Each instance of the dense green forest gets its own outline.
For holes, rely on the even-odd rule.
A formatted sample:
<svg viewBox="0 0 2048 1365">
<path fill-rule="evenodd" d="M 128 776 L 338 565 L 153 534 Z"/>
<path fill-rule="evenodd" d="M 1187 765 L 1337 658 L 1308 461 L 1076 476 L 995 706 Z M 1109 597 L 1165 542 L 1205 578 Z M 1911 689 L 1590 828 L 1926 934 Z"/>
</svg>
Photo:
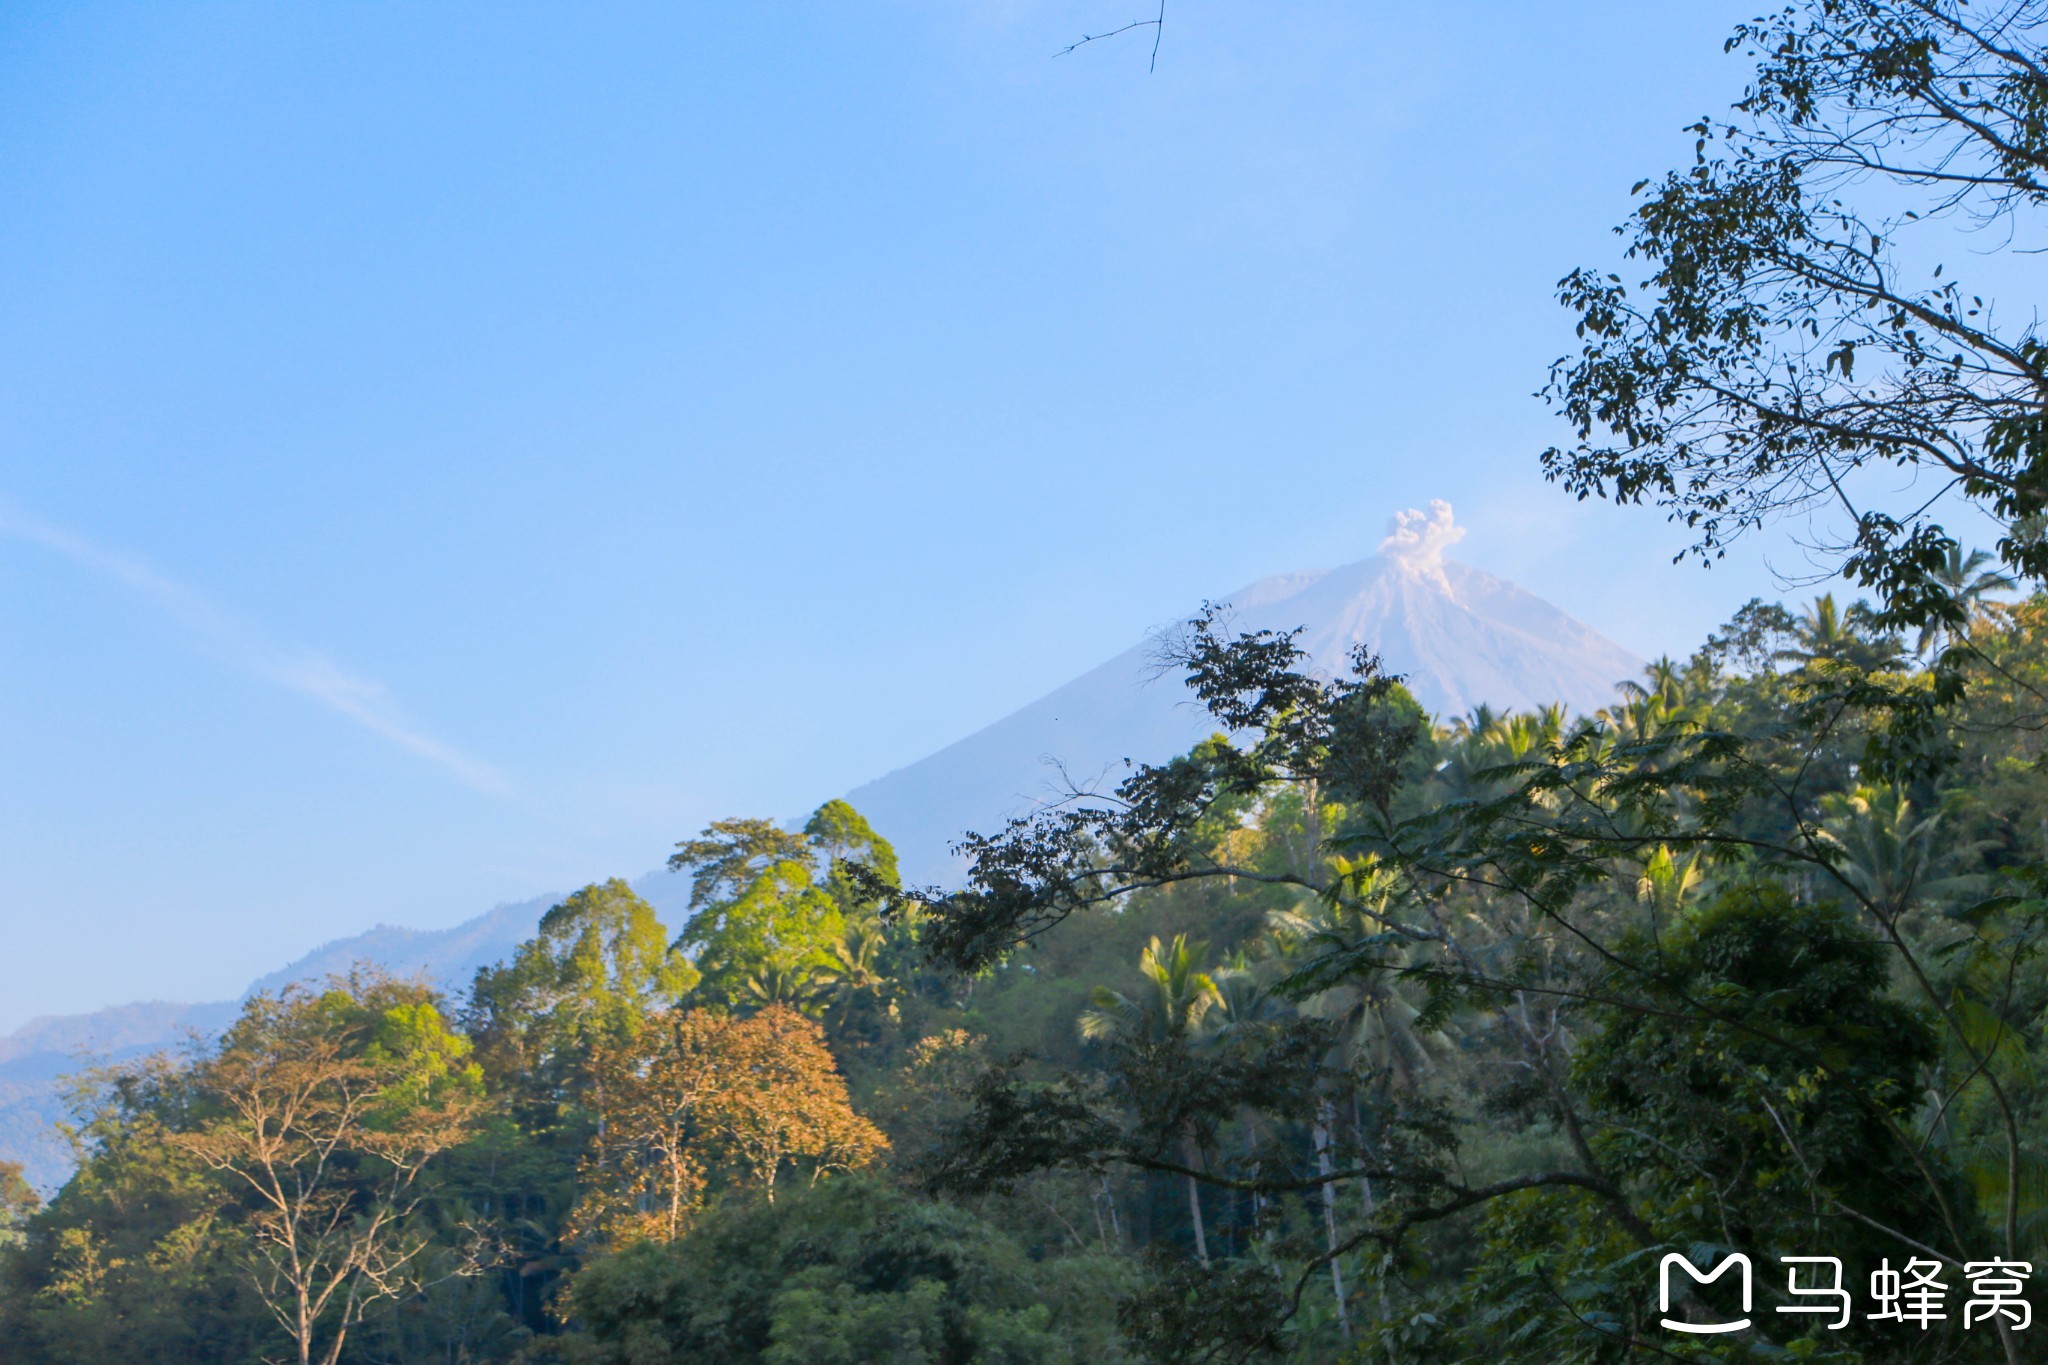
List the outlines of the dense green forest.
<svg viewBox="0 0 2048 1365">
<path fill-rule="evenodd" d="M 2017 1362 L 2037 1358 L 2033 1267 L 2048 1251 L 2048 350 L 2024 306 L 2007 322 L 1912 234 L 1937 223 L 1971 229 L 1963 265 L 2033 252 L 2048 180 L 2048 70 L 2039 4 L 1806 0 L 1735 34 L 1755 81 L 1730 119 L 1700 122 L 1694 163 L 1641 186 L 1622 243 L 1641 280 L 1586 269 L 1560 286 L 1581 338 L 1544 390 L 1577 439 L 1543 457 L 1548 476 L 1582 497 L 1661 507 L 1708 560 L 1787 513 L 1804 517 L 1814 554 L 1854 585 L 1793 608 L 1753 601 L 1684 661 L 1660 660 L 1602 711 L 1428 717 L 1366 651 L 1342 679 L 1313 671 L 1290 634 L 1235 631 L 1219 606 L 1159 644 L 1217 731 L 1189 753 L 964 840 L 961 888 L 901 886 L 889 844 L 839 801 L 794 830 L 767 820 L 722 820 L 676 846 L 690 912 L 667 926 L 620 881 L 584 887 L 459 999 L 369 973 L 254 1000 L 216 1043 L 80 1080 L 79 1172 L 47 1206 L 0 1170 L 0 1361 L 711 1362 L 1737 1360 Z M 1947 525 L 1990 526 L 1982 553 Z"/>
<path fill-rule="evenodd" d="M 80 1173 L 45 1210 L 10 1195 L 0 1330 L 8 1361 L 962 1360 L 1606 1358 L 1641 1342 L 1675 1355 L 1711 1351 L 1657 1327 L 1655 1255 L 1666 1248 L 1841 1257 L 1853 1288 L 1886 1258 L 2036 1259 L 2048 1241 L 2040 1126 L 2048 965 L 2035 953 L 2048 824 L 2040 735 L 2016 726 L 2048 685 L 2048 600 L 1987 601 L 2001 581 L 1967 558 L 1949 572 L 1971 606 L 1966 698 L 1942 712 L 1948 749 L 1925 778 L 1876 778 L 1867 767 L 1888 718 L 1842 701 L 1846 689 L 1928 687 L 1927 653 L 1824 596 L 1799 616 L 1757 602 L 1685 664 L 1661 661 L 1598 717 L 1484 713 L 1432 724 L 1386 679 L 1331 684 L 1300 673 L 1285 637 L 1228 638 L 1202 620 L 1180 644 L 1194 682 L 1236 736 L 970 845 L 978 874 L 964 899 L 896 894 L 890 847 L 837 801 L 794 832 L 767 821 L 723 820 L 677 850 L 694 913 L 673 931 L 619 881 L 584 888 L 462 1000 L 370 975 L 254 1000 L 219 1044 L 86 1080 Z M 2000 1359 L 1998 1333 L 1959 1322 L 1965 1279 L 1952 1272 L 1949 1320 L 1932 1325 L 1763 1323 L 1759 1334 L 1828 1359 Z M 1760 1273 L 1761 1303 L 1790 1302 Z"/>
</svg>

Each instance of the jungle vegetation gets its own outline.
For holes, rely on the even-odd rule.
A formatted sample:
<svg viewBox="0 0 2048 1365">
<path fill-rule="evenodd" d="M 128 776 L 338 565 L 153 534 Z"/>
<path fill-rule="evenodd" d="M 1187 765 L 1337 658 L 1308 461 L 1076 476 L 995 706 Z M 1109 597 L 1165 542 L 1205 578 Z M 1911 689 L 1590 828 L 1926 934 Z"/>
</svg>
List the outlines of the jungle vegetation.
<svg viewBox="0 0 2048 1365">
<path fill-rule="evenodd" d="M 1159 644 L 1217 731 L 1189 753 L 963 840 L 964 886 L 904 887 L 886 839 L 841 801 L 796 828 L 724 819 L 676 846 L 689 916 L 668 926 L 621 881 L 583 888 L 458 998 L 368 973 L 255 999 L 221 1040 L 80 1080 L 77 1175 L 46 1205 L 0 1168 L 0 1360 L 427 1362 L 1168 1361 L 2025 1361 L 2040 1323 L 1963 1318 L 1970 1263 L 2048 1261 L 2048 593 L 2048 356 L 2026 299 L 2002 313 L 1974 280 L 2035 252 L 2048 156 L 2047 6 L 2015 0 L 1800 0 L 1735 32 L 1755 80 L 1728 118 L 1700 121 L 1693 164 L 1640 184 L 1616 269 L 1575 271 L 1560 286 L 1581 338 L 1544 391 L 1576 433 L 1543 467 L 1578 496 L 1661 506 L 1708 559 L 1788 512 L 1808 518 L 1852 586 L 1792 607 L 1755 600 L 1685 660 L 1660 659 L 1601 711 L 1427 716 L 1368 652 L 1340 679 L 1312 670 L 1289 633 L 1236 631 L 1217 605 Z M 1946 1280 L 1947 1316 L 1909 1324 L 1867 1316 L 1869 1275 L 1917 1258 Z M 1841 1326 L 1804 1312 L 1777 1270 L 1788 1256 L 1838 1258 L 1859 1309 Z M 1705 1266 L 1739 1250 L 1759 1266 L 1753 1308 L 1722 1280 L 1658 1301 L 1662 1257 Z M 1745 1331 L 1697 1336 L 1663 1326 L 1741 1315 Z"/>
</svg>

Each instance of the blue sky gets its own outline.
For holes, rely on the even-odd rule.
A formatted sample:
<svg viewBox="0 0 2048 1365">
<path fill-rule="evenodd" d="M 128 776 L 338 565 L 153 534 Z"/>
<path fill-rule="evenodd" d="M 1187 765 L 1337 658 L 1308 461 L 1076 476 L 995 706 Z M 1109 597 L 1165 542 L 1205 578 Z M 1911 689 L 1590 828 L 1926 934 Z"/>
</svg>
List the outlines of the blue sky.
<svg viewBox="0 0 2048 1365">
<path fill-rule="evenodd" d="M 1446 497 L 1471 531 L 1459 554 L 1543 594 L 1642 653 L 1684 652 L 1749 594 L 1774 591 L 1762 544 L 1710 573 L 1667 564 L 1678 541 L 1653 512 L 1577 506 L 1538 478 L 1535 454 L 1561 432 L 1530 395 L 1572 338 L 1551 286 L 1572 265 L 1605 260 L 1632 183 L 1690 155 L 1683 124 L 1738 94 L 1744 69 L 1719 40 L 1751 5 L 1173 3 L 1156 74 L 1141 35 L 1054 56 L 1072 38 L 1140 16 L 1121 0 L 965 3 L 103 5 L 67 2 L 0 9 L 0 641 L 0 1025 L 137 998 L 220 998 L 318 942 L 383 921 L 434 927 L 508 900 L 655 866 L 673 842 L 721 814 L 790 815 L 944 744 L 1051 688 L 1192 605 L 1268 573 L 1362 558 L 1396 509 Z"/>
</svg>

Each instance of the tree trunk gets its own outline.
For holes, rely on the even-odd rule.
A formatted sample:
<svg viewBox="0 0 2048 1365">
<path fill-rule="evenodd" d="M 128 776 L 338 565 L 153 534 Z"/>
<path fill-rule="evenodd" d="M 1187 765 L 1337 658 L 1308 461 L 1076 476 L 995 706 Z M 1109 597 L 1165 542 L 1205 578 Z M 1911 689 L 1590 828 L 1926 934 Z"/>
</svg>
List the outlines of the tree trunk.
<svg viewBox="0 0 2048 1365">
<path fill-rule="evenodd" d="M 1205 1268 L 1210 1265 L 1210 1260 L 1206 1244 L 1205 1230 L 1198 1183 L 1193 1175 L 1185 1176 L 1197 1258 Z M 1198 1155 L 1192 1135 L 1183 1138 L 1183 1154 L 1187 1165 L 1191 1168 L 1196 1167 Z"/>
<path fill-rule="evenodd" d="M 1257 1134 L 1251 1114 L 1248 1110 L 1242 1117 L 1242 1125 L 1247 1158 L 1257 1153 Z M 1264 1199 L 1260 1191 L 1255 1188 L 1250 1192 L 1254 1229 L 1259 1225 L 1263 1217 Z M 1252 1178 L 1256 1180 L 1260 1174 L 1259 1162 L 1253 1161 L 1251 1167 Z"/>
<path fill-rule="evenodd" d="M 1323 1178 L 1322 1197 L 1327 1249 L 1330 1256 L 1329 1265 L 1341 1334 L 1347 1341 L 1352 1336 L 1341 1269 L 1336 1253 L 1338 1245 L 1336 1218 L 1336 1182 L 1330 1178 L 1334 1171 L 1329 1130 L 1331 1108 L 1327 1101 L 1318 1102 L 1316 1121 L 1312 1129 L 1319 1175 Z"/>
</svg>

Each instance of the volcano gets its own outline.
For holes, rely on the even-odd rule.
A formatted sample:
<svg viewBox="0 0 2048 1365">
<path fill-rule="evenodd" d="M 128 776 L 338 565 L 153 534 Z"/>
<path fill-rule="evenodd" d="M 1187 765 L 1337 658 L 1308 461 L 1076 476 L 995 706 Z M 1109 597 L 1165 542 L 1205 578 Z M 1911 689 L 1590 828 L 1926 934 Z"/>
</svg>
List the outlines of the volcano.
<svg viewBox="0 0 2048 1365">
<path fill-rule="evenodd" d="M 1399 514 L 1375 556 L 1343 567 L 1265 578 L 1228 597 L 1232 630 L 1302 628 L 1300 643 L 1322 673 L 1341 674 L 1358 644 L 1373 649 L 1427 709 L 1442 717 L 1480 705 L 1519 709 L 1558 703 L 1585 713 L 1611 700 L 1616 682 L 1641 672 L 1642 661 L 1552 605 L 1494 576 L 1448 559 L 1444 552 L 1463 536 L 1447 504 Z M 856 789 L 848 797 L 896 847 L 905 879 L 924 884 L 958 884 L 961 869 L 948 847 L 968 829 L 991 830 L 1079 783 L 1117 779 L 1129 762 L 1160 762 L 1185 751 L 1216 728 L 1175 676 L 1156 664 L 1156 643 L 1145 641 L 1018 711 L 905 768 Z M 54 1124 L 64 1116 L 60 1075 L 78 1069 L 82 1049 L 116 1061 L 177 1044 L 189 1031 L 209 1036 L 235 1015 L 233 1002 L 200 1005 L 141 1004 L 32 1022 L 0 1042 L 0 1159 L 25 1160 L 32 1182 L 51 1192 L 71 1170 L 71 1151 Z M 383 927 L 329 944 L 250 988 L 270 990 L 370 961 L 398 974 L 423 976 L 454 993 L 467 986 L 477 967 L 509 956 L 558 896 L 508 905 L 448 930 L 425 932 Z M 687 882 L 657 870 L 634 884 L 675 925 L 682 919 Z"/>
<path fill-rule="evenodd" d="M 1337 568 L 1289 573 L 1262 579 L 1224 598 L 1228 630 L 1295 630 L 1314 670 L 1334 678 L 1347 670 L 1354 647 L 1370 648 L 1430 713 L 1447 718 L 1485 705 L 1501 711 L 1559 704 L 1585 714 L 1613 700 L 1617 683 L 1641 673 L 1643 660 L 1546 601 L 1498 577 L 1450 559 L 1444 553 L 1464 536 L 1447 502 L 1435 501 L 1427 509 L 1400 513 L 1373 557 Z M 853 790 L 846 798 L 896 845 L 906 879 L 944 884 L 958 880 L 959 868 L 947 849 L 967 829 L 989 830 L 1079 785 L 1115 779 L 1131 763 L 1158 763 L 1183 752 L 1218 728 L 1170 670 L 1161 672 L 1156 637 L 1131 648 L 1050 693 L 936 753 Z"/>
</svg>

